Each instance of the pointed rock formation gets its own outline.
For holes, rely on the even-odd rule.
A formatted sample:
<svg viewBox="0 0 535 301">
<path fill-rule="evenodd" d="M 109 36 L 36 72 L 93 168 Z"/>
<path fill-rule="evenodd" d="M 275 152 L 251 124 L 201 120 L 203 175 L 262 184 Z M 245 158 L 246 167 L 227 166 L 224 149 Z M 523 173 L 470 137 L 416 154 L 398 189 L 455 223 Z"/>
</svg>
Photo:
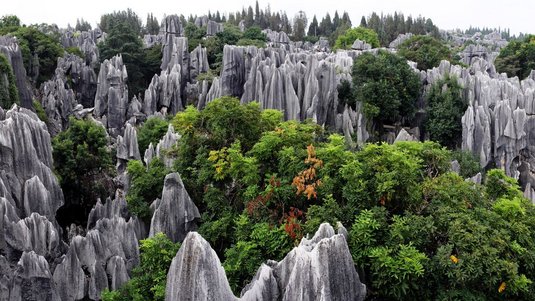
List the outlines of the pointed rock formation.
<svg viewBox="0 0 535 301">
<path fill-rule="evenodd" d="M 95 97 L 95 109 L 94 111 L 95 117 L 100 118 L 105 127 L 109 130 L 109 134 L 115 137 L 122 133 L 127 116 L 127 110 L 129 106 L 127 80 L 128 77 L 126 67 L 123 63 L 122 56 L 118 55 L 109 60 L 105 60 L 101 65 L 100 71 L 98 77 L 97 91 Z"/>
<path fill-rule="evenodd" d="M 154 204 L 154 213 L 151 222 L 149 237 L 151 237 L 160 232 L 164 233 L 168 237 L 174 242 L 182 242 L 188 233 L 197 229 L 196 222 L 200 217 L 199 211 L 189 196 L 178 173 L 171 173 L 165 177 L 161 200 L 157 200 Z"/>
<path fill-rule="evenodd" d="M 8 60 L 11 66 L 16 80 L 16 84 L 19 94 L 20 103 L 22 107 L 28 108 L 32 108 L 33 97 L 30 84 L 28 83 L 27 76 L 23 61 L 21 50 L 16 38 L 17 37 L 5 36 L 0 36 L 0 53 L 4 54 Z"/>
<path fill-rule="evenodd" d="M 348 232 L 342 227 L 337 235 L 331 226 L 323 223 L 312 239 L 303 239 L 298 247 L 294 248 L 281 262 L 268 261 L 268 265 L 262 265 L 251 283 L 242 291 L 240 300 L 252 301 L 257 300 L 280 300 L 284 301 L 297 300 L 353 300 L 362 301 L 366 294 L 366 286 L 360 282 L 344 234 Z M 172 262 L 167 278 L 166 301 L 187 300 L 236 300 L 230 289 L 225 273 L 217 256 L 208 243 L 197 232 L 190 232 Z"/>
</svg>

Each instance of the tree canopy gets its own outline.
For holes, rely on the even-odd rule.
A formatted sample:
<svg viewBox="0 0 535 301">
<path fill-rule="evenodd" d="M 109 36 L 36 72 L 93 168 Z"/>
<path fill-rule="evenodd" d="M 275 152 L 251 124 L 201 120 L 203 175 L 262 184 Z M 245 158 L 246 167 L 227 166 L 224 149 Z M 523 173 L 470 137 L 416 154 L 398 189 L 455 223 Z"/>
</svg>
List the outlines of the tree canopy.
<svg viewBox="0 0 535 301">
<path fill-rule="evenodd" d="M 359 27 L 347 29 L 344 34 L 338 36 L 334 45 L 334 49 L 351 49 L 352 44 L 358 39 L 365 42 L 369 44 L 374 48 L 380 47 L 377 33 L 374 30 L 358 26 Z"/>
<path fill-rule="evenodd" d="M 362 102 L 364 106 L 364 112 L 367 117 L 381 123 L 391 123 L 391 124 L 412 118 L 415 112 L 416 106 L 416 102 L 419 96 L 421 84 L 419 77 L 410 67 L 404 59 L 396 55 L 384 51 L 381 51 L 376 55 L 369 53 L 365 53 L 356 58 L 353 68 L 352 74 L 356 100 Z"/>
<path fill-rule="evenodd" d="M 398 49 L 398 54 L 410 61 L 413 61 L 417 63 L 417 68 L 421 70 L 427 70 L 438 66 L 442 60 L 452 60 L 452 54 L 450 48 L 439 40 L 429 36 L 417 35 L 419 36 L 414 36 L 403 42 Z"/>
<path fill-rule="evenodd" d="M 496 68 L 498 72 L 505 72 L 509 77 L 517 76 L 521 80 L 529 76 L 531 70 L 535 69 L 535 36 L 531 35 L 527 35 L 523 41 L 512 41 L 505 47 L 501 49 L 500 53 L 495 62 Z"/>
</svg>

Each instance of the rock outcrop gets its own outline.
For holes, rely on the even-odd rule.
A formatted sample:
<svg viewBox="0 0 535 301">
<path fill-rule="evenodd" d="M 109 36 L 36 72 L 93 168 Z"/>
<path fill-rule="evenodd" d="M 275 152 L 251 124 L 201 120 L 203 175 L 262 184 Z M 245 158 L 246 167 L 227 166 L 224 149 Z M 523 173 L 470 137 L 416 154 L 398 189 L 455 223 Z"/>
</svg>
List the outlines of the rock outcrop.
<svg viewBox="0 0 535 301">
<path fill-rule="evenodd" d="M 171 173 L 165 177 L 161 200 L 159 199 L 155 200 L 151 207 L 154 213 L 151 222 L 149 237 L 151 237 L 160 232 L 164 233 L 169 238 L 174 242 L 182 242 L 188 233 L 197 229 L 197 221 L 200 217 L 199 211 L 191 199 L 185 188 L 179 173 Z"/>
<path fill-rule="evenodd" d="M 303 239 L 299 246 L 295 248 L 280 262 L 268 261 L 267 265 L 262 265 L 251 283 L 242 291 L 241 298 L 237 298 L 233 295 L 220 262 L 215 252 L 205 240 L 196 232 L 190 232 L 187 236 L 172 263 L 168 273 L 166 292 L 166 301 L 185 300 L 274 300 L 363 300 L 366 294 L 366 287 L 360 281 L 357 273 L 344 234 L 346 229 L 340 229 L 337 235 L 334 230 L 329 224 L 323 224 L 311 240 Z"/>
<path fill-rule="evenodd" d="M 414 35 L 411 33 L 408 33 L 404 34 L 399 34 L 398 37 L 389 44 L 389 48 L 397 48 L 404 42 L 412 37 Z"/>
<path fill-rule="evenodd" d="M 81 50 L 84 55 L 84 60 L 87 65 L 92 67 L 92 68 L 96 67 L 99 62 L 99 53 L 97 45 L 100 42 L 105 41 L 107 34 L 97 27 L 96 29 L 88 31 L 83 31 L 81 32 L 70 29 L 63 31 L 61 36 L 60 41 L 63 47 L 67 48 L 71 47 L 75 47 Z"/>
<path fill-rule="evenodd" d="M 57 209 L 63 205 L 63 194 L 56 178 L 52 171 L 52 152 L 50 136 L 44 123 L 31 111 L 20 107 L 15 106 L 5 114 L 5 119 L 0 121 L 0 160 L 1 164 L 0 177 L 0 197 L 4 197 L 11 202 L 17 211 L 17 215 L 23 218 L 30 212 L 36 212 L 54 219 L 54 215 Z"/>
<path fill-rule="evenodd" d="M 108 288 L 112 289 L 117 288 L 129 280 L 129 271 L 139 263 L 139 256 L 138 243 L 135 231 L 135 222 L 131 219 L 127 222 L 124 218 L 117 216 L 110 218 L 103 218 L 97 221 L 94 228 L 87 232 L 86 237 L 78 236 L 74 237 L 69 247 L 67 254 L 62 258 L 61 262 L 54 271 L 53 277 L 63 300 L 78 300 L 80 296 L 88 297 L 93 300 L 98 300 L 102 291 Z"/>
<path fill-rule="evenodd" d="M 467 98 L 469 105 L 462 119 L 463 133 L 462 148 L 471 152 L 479 158 L 482 168 L 492 164 L 505 170 L 506 174 L 517 179 L 521 179 L 523 187 L 529 182 L 535 183 L 533 175 L 535 163 L 535 150 L 530 142 L 535 136 L 535 88 L 535 72 L 521 82 L 518 78 L 508 78 L 504 75 L 490 73 L 473 65 L 469 68 L 452 65 L 446 61 L 442 61 L 440 66 L 422 73 L 426 83 L 431 84 L 447 75 L 455 75 L 463 88 L 463 94 Z"/>
<path fill-rule="evenodd" d="M 218 33 L 223 31 L 224 29 L 223 24 L 215 22 L 216 21 L 209 20 L 206 25 L 207 29 L 206 30 L 206 35 L 209 36 L 214 36 Z"/>
<path fill-rule="evenodd" d="M 127 113 L 129 105 L 127 81 L 128 77 L 126 67 L 123 63 L 122 56 L 118 55 L 109 60 L 105 60 L 101 65 L 98 77 L 98 81 L 94 104 L 95 108 L 94 112 L 95 116 L 101 120 L 105 127 L 109 130 L 109 134 L 115 137 L 122 133 L 127 117 Z"/>
<path fill-rule="evenodd" d="M 28 82 L 25 68 L 20 47 L 17 41 L 16 37 L 6 36 L 0 36 L 0 53 L 4 54 L 8 60 L 11 66 L 16 80 L 16 84 L 19 94 L 20 103 L 22 107 L 28 108 L 32 108 L 33 95 L 32 97 L 31 87 Z"/>
<path fill-rule="evenodd" d="M 351 49 L 356 50 L 364 51 L 372 49 L 372 46 L 364 41 L 358 39 L 356 40 L 355 40 L 351 47 Z"/>
</svg>

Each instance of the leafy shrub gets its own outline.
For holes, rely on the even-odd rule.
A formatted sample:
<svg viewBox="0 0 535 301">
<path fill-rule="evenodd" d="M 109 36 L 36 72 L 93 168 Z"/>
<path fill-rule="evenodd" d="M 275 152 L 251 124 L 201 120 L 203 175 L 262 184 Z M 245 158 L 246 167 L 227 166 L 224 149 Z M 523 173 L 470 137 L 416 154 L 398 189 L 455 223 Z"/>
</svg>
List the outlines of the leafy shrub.
<svg viewBox="0 0 535 301">
<path fill-rule="evenodd" d="M 462 126 L 461 119 L 468 106 L 467 102 L 462 95 L 462 88 L 458 82 L 456 77 L 452 76 L 448 76 L 438 81 L 432 86 L 430 91 L 427 96 L 428 107 L 427 114 L 427 118 L 425 122 L 425 129 L 429 132 L 431 139 L 438 142 L 442 145 L 452 148 L 459 147 L 462 139 Z"/>
<path fill-rule="evenodd" d="M 169 123 L 167 120 L 157 117 L 149 117 L 142 126 L 138 129 L 138 142 L 140 153 L 143 154 L 148 147 L 151 142 L 155 147 L 159 141 L 166 133 L 168 129 Z"/>
<path fill-rule="evenodd" d="M 356 28 L 351 28 L 346 30 L 344 34 L 338 36 L 334 45 L 334 49 L 350 49 L 354 42 L 358 39 L 365 42 L 369 44 L 374 48 L 380 47 L 377 33 L 372 29 L 367 28 L 363 27 L 358 27 Z"/>
<path fill-rule="evenodd" d="M 180 247 L 180 243 L 174 243 L 162 233 L 158 233 L 150 238 L 140 241 L 140 265 L 134 268 L 132 273 L 132 277 L 129 281 L 116 291 L 104 291 L 102 294 L 102 301 L 113 301 L 148 300 L 161 301 L 165 300 L 166 278 L 169 267 L 172 261 Z"/>
<path fill-rule="evenodd" d="M 401 44 L 398 49 L 398 54 L 410 61 L 413 61 L 417 63 L 417 67 L 421 70 L 427 70 L 438 66 L 442 60 L 452 61 L 452 53 L 448 46 L 442 43 L 441 41 L 430 36 L 422 35 L 416 35 L 408 39 Z"/>
<path fill-rule="evenodd" d="M 18 90 L 16 86 L 16 80 L 13 71 L 9 62 L 5 56 L 0 52 L 0 107 L 8 109 L 15 103 L 19 103 L 19 97 Z M 7 82 L 4 82 L 4 79 L 7 79 Z"/>
<path fill-rule="evenodd" d="M 126 199 L 128 203 L 128 208 L 131 213 L 141 218 L 146 219 L 150 218 L 150 210 L 149 206 L 156 198 L 160 197 L 163 187 L 165 176 L 170 172 L 159 158 L 153 158 L 146 168 L 141 161 L 135 160 L 128 161 L 127 171 L 130 176 L 130 187 Z"/>
<path fill-rule="evenodd" d="M 517 76 L 521 80 L 525 78 L 530 74 L 531 70 L 535 69 L 535 36 L 531 35 L 527 35 L 523 41 L 512 41 L 505 47 L 500 50 L 500 53 L 495 62 L 496 70 L 501 73 L 505 72 L 510 77 Z"/>
<path fill-rule="evenodd" d="M 96 202 L 97 198 L 104 199 L 112 194 L 113 187 L 112 180 L 110 176 L 112 172 L 112 162 L 111 153 L 107 147 L 107 135 L 105 129 L 98 124 L 90 120 L 79 120 L 74 118 L 70 118 L 70 125 L 67 130 L 58 134 L 52 141 L 54 164 L 55 172 L 59 179 L 60 184 L 66 199 L 68 203 L 81 204 L 90 209 Z"/>
<path fill-rule="evenodd" d="M 405 60 L 393 54 L 381 51 L 376 55 L 366 53 L 359 56 L 355 61 L 353 67 L 352 74 L 356 100 L 364 104 L 364 113 L 368 118 L 381 123 L 394 123 L 403 120 L 410 120 L 413 116 L 415 112 L 416 104 L 420 91 L 420 80 L 418 76 L 407 64 Z"/>
</svg>

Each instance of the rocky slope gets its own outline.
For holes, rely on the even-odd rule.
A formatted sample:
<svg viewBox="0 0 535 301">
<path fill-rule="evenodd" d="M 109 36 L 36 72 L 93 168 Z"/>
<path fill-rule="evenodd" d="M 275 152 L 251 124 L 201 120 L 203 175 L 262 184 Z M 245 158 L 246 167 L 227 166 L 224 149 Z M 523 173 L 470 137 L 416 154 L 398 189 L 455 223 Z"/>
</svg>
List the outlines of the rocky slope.
<svg viewBox="0 0 535 301">
<path fill-rule="evenodd" d="M 269 261 L 261 266 L 251 283 L 244 288 L 240 298 L 236 298 L 232 293 L 222 266 L 215 252 L 206 241 L 197 232 L 190 232 L 186 237 L 179 251 L 173 260 L 167 276 L 166 301 L 191 300 L 262 300 L 266 301 L 287 300 L 363 300 L 366 294 L 366 287 L 360 281 L 354 266 L 345 237 L 342 233 L 346 233 L 345 229 L 339 228 L 337 235 L 329 224 L 322 224 L 312 239 L 303 239 L 299 246 L 295 248 L 280 262 Z"/>
</svg>

